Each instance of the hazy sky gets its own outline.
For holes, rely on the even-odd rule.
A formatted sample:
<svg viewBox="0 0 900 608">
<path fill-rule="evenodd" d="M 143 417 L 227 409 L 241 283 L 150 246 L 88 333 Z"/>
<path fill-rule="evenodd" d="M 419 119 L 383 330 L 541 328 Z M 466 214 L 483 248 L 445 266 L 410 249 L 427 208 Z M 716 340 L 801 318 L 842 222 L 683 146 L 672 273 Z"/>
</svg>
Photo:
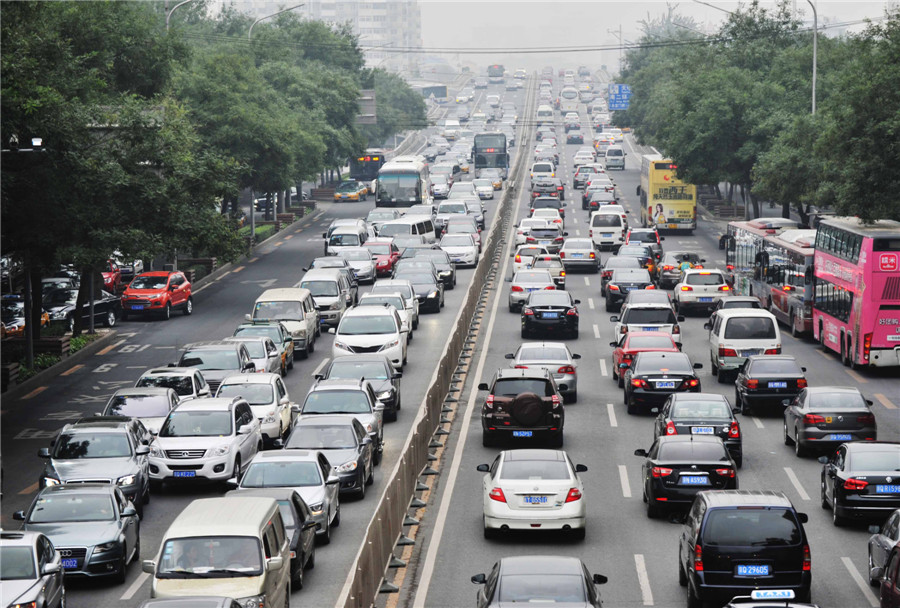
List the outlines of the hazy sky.
<svg viewBox="0 0 900 608">
<path fill-rule="evenodd" d="M 581 64 L 597 67 L 604 63 L 614 70 L 618 62 L 619 50 L 570 53 L 566 52 L 542 52 L 513 55 L 500 49 L 511 49 L 559 47 L 617 47 L 620 25 L 625 41 L 635 41 L 640 37 L 639 21 L 666 13 L 667 2 L 659 0 L 632 1 L 628 2 L 609 0 L 562 1 L 548 0 L 507 0 L 475 1 L 419 0 L 422 18 L 423 44 L 426 49 L 499 49 L 482 54 L 442 53 L 450 62 L 483 66 L 493 63 L 502 63 L 508 68 L 525 67 L 536 70 L 544 65 L 574 67 Z M 837 23 L 882 17 L 887 6 L 896 6 L 898 1 L 854 1 L 818 0 L 819 23 Z M 695 1 L 687 0 L 675 3 L 679 13 L 693 17 L 703 30 L 714 32 L 728 15 L 724 12 Z M 811 25 L 812 13 L 807 0 L 796 0 L 797 9 Z M 738 7 L 739 2 L 711 0 L 707 3 L 732 11 Z M 760 4 L 771 7 L 776 3 L 770 0 Z M 849 28 L 856 31 L 864 27 L 857 25 Z"/>
</svg>

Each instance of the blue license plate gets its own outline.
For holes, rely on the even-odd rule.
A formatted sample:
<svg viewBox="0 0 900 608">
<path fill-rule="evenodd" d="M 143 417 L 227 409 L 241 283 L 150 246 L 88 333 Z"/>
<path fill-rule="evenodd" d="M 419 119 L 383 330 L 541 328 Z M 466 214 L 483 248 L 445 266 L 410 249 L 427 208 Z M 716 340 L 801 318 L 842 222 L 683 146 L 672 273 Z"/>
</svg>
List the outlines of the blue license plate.
<svg viewBox="0 0 900 608">
<path fill-rule="evenodd" d="M 192 478 L 196 476 L 196 471 L 173 471 L 173 477 L 180 478 Z"/>
<path fill-rule="evenodd" d="M 62 559 L 61 564 L 64 569 L 73 569 L 78 568 L 78 560 L 74 558 L 68 559 Z"/>
<path fill-rule="evenodd" d="M 838 434 L 834 433 L 829 435 L 829 440 L 836 441 L 848 441 L 852 440 L 852 434 Z"/>
<path fill-rule="evenodd" d="M 579 254 L 581 253 L 577 254 L 571 254 L 571 257 L 576 259 L 583 258 L 583 254 Z"/>
<path fill-rule="evenodd" d="M 144 306 L 142 305 L 132 305 L 131 308 L 133 310 L 140 310 L 144 309 Z"/>
<path fill-rule="evenodd" d="M 785 382 L 769 382 L 768 385 L 769 388 L 787 388 L 787 383 Z"/>
<path fill-rule="evenodd" d="M 742 564 L 736 566 L 736 576 L 770 576 L 770 565 L 746 565 Z"/>
<path fill-rule="evenodd" d="M 557 312 L 544 312 L 542 315 L 543 318 L 551 319 L 555 319 L 559 318 L 559 313 Z"/>
<path fill-rule="evenodd" d="M 532 437 L 533 435 L 533 431 L 513 431 L 512 435 L 514 436 L 512 437 Z"/>
<path fill-rule="evenodd" d="M 525 496 L 524 499 L 525 504 L 547 504 L 547 496 Z"/>
<path fill-rule="evenodd" d="M 670 389 L 675 388 L 675 382 L 673 381 L 657 381 L 655 384 L 656 388 L 661 388 L 665 389 L 666 388 Z"/>
<path fill-rule="evenodd" d="M 699 302 L 704 303 L 712 302 L 713 298 L 711 297 L 700 297 L 699 300 Z"/>
<path fill-rule="evenodd" d="M 900 484 L 893 484 L 889 485 L 879 484 L 876 487 L 876 493 L 881 494 L 900 494 Z"/>
<path fill-rule="evenodd" d="M 642 327 L 638 329 L 641 331 L 659 331 L 659 328 L 657 327 Z"/>
<path fill-rule="evenodd" d="M 692 475 L 690 476 L 681 476 L 680 481 L 681 485 L 709 485 L 708 477 L 704 475 Z"/>
<path fill-rule="evenodd" d="M 348 195 L 342 194 L 341 197 L 343 199 L 348 198 Z"/>
<path fill-rule="evenodd" d="M 613 234 L 611 233 L 602 233 L 601 237 L 602 236 L 604 238 L 612 238 Z"/>
<path fill-rule="evenodd" d="M 552 242 L 548 240 L 543 240 L 538 242 L 540 243 L 538 244 L 545 246 L 550 244 Z"/>
<path fill-rule="evenodd" d="M 714 434 L 714 427 L 705 426 L 703 427 L 692 427 L 691 430 L 692 434 Z"/>
</svg>

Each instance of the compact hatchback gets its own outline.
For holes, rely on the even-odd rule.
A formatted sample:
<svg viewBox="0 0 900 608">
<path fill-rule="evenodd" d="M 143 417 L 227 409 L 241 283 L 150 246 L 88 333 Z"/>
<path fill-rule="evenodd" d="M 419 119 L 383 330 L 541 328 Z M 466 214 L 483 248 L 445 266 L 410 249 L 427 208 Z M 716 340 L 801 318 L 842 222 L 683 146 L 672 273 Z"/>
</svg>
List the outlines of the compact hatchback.
<svg viewBox="0 0 900 608">
<path fill-rule="evenodd" d="M 718 301 L 731 295 L 731 287 L 727 284 L 724 274 L 717 270 L 705 270 L 693 268 L 684 270 L 679 282 L 674 285 L 673 299 L 676 309 L 680 312 L 702 309 L 707 311 L 715 306 Z"/>
</svg>

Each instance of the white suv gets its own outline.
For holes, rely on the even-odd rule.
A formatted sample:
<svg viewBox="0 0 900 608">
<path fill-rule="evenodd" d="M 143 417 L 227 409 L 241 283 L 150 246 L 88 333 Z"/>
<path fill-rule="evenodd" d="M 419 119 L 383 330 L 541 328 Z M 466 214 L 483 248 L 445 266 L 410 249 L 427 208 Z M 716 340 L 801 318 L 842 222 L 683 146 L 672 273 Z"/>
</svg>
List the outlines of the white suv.
<svg viewBox="0 0 900 608">
<path fill-rule="evenodd" d="M 683 272 L 680 282 L 674 286 L 673 297 L 675 309 L 680 313 L 692 308 L 712 309 L 721 298 L 731 296 L 732 292 L 722 272 L 716 269 L 709 270 L 701 269 L 687 269 Z"/>
<path fill-rule="evenodd" d="M 332 353 L 335 358 L 346 355 L 379 352 L 388 357 L 395 369 L 401 370 L 407 359 L 407 332 L 394 306 L 386 305 L 382 308 L 366 306 L 350 309 L 344 315 L 336 330 Z"/>
<path fill-rule="evenodd" d="M 619 315 L 610 316 L 610 322 L 615 324 L 614 331 L 614 341 L 619 342 L 626 333 L 636 333 L 648 331 L 669 333 L 675 342 L 680 348 L 682 342 L 681 329 L 679 323 L 685 320 L 683 316 L 677 316 L 670 305 L 662 304 L 639 303 L 624 306 Z"/>
<path fill-rule="evenodd" d="M 402 325 L 402 329 L 408 333 L 408 342 L 413 340 L 413 334 L 410 307 L 406 298 L 399 292 L 391 293 L 367 293 L 362 295 L 359 300 L 358 307 L 373 306 L 377 306 L 382 307 L 386 304 L 394 307 L 400 318 Z"/>
<path fill-rule="evenodd" d="M 264 440 L 271 445 L 278 439 L 283 439 L 292 426 L 294 414 L 287 390 L 279 374 L 266 373 L 264 374 L 244 374 L 228 376 L 222 382 L 216 394 L 220 398 L 231 398 L 240 396 L 246 399 L 254 415 L 258 419 Z"/>
<path fill-rule="evenodd" d="M 198 477 L 210 481 L 226 481 L 233 477 L 239 477 L 255 454 L 262 449 L 262 436 L 259 422 L 245 399 L 237 397 L 190 400 L 181 404 L 167 416 L 151 446 L 149 464 L 151 481 L 155 486 L 165 481 L 184 480 L 195 481 Z"/>
</svg>

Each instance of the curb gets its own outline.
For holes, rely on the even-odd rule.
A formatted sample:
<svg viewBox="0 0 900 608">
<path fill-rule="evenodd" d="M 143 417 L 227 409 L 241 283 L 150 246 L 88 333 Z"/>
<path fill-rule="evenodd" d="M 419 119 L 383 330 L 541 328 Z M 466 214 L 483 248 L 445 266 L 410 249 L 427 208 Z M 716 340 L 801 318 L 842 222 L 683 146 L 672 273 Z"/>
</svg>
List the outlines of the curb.
<svg viewBox="0 0 900 608">
<path fill-rule="evenodd" d="M 95 340 L 77 352 L 63 359 L 58 363 L 42 371 L 26 381 L 11 388 L 2 394 L 3 401 L 16 400 L 40 385 L 56 377 L 72 366 L 87 359 L 103 348 L 109 345 L 118 334 L 118 330 L 110 330 L 109 333 Z"/>
</svg>

